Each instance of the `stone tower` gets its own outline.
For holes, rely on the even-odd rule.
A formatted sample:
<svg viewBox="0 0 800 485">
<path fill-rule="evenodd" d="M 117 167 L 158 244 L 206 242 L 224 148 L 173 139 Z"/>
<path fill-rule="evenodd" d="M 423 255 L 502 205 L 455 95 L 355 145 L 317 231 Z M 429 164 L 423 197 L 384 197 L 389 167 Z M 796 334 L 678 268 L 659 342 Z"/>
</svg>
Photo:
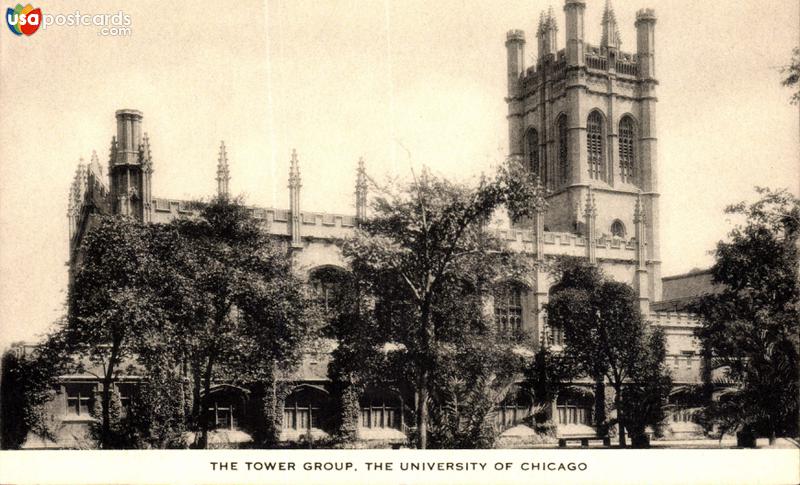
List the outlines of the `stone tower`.
<svg viewBox="0 0 800 485">
<path fill-rule="evenodd" d="M 117 134 L 112 140 L 109 159 L 110 194 L 112 210 L 114 214 L 128 215 L 144 222 L 150 222 L 152 200 L 151 187 L 152 171 L 152 162 L 148 136 L 142 133 L 141 123 L 143 116 L 141 111 L 129 109 L 116 110 Z"/>
<path fill-rule="evenodd" d="M 518 29 L 507 33 L 509 155 L 522 160 L 548 190 L 548 210 L 543 216 L 544 232 L 571 233 L 584 239 L 587 259 L 594 260 L 595 246 L 609 240 L 628 245 L 643 243 L 640 259 L 633 268 L 613 261 L 597 261 L 631 283 L 638 291 L 645 310 L 649 301 L 660 300 L 661 295 L 655 103 L 656 95 L 654 44 L 655 13 L 650 9 L 640 10 L 636 17 L 636 52 L 625 52 L 613 8 L 607 1 L 602 17 L 602 35 L 599 44 L 590 44 L 584 34 L 585 0 L 564 0 L 565 49 L 557 50 L 557 23 L 552 11 L 541 14 L 537 31 L 538 55 L 534 66 L 524 66 L 525 35 Z"/>
</svg>

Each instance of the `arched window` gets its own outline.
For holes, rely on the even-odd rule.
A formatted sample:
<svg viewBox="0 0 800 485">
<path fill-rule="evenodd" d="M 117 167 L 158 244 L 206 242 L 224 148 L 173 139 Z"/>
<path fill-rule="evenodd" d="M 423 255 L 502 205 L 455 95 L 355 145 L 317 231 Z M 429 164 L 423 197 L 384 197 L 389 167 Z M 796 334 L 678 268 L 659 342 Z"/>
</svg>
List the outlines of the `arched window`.
<svg viewBox="0 0 800 485">
<path fill-rule="evenodd" d="M 636 183 L 637 172 L 635 146 L 635 124 L 633 120 L 630 116 L 624 116 L 619 123 L 619 159 L 621 180 L 626 183 Z"/>
<path fill-rule="evenodd" d="M 557 400 L 558 424 L 563 425 L 577 424 L 588 425 L 592 425 L 592 414 L 594 399 L 590 393 L 577 389 L 567 388 L 559 393 Z"/>
<path fill-rule="evenodd" d="M 526 393 L 522 392 L 519 388 L 513 388 L 497 407 L 497 413 L 495 417 L 495 424 L 502 429 L 506 429 L 522 423 L 524 419 L 530 415 L 532 410 L 532 404 L 530 396 Z"/>
<path fill-rule="evenodd" d="M 340 299 L 341 293 L 347 278 L 347 273 L 339 268 L 329 267 L 323 267 L 313 271 L 309 277 L 309 281 L 314 299 L 325 309 L 333 310 Z"/>
<path fill-rule="evenodd" d="M 624 239 L 626 234 L 625 226 L 621 221 L 617 219 L 612 223 L 611 228 L 611 233 L 613 237 Z"/>
<path fill-rule="evenodd" d="M 328 395 L 324 392 L 315 388 L 306 386 L 302 386 L 296 389 L 288 396 L 284 402 L 283 411 L 283 420 L 282 425 L 284 430 L 294 430 L 302 432 L 311 429 L 322 429 L 322 416 L 323 410 L 327 408 L 328 400 Z"/>
<path fill-rule="evenodd" d="M 207 410 L 210 423 L 217 429 L 238 429 L 242 419 L 246 414 L 246 408 L 247 396 L 246 391 L 232 386 L 223 385 L 214 388 L 210 391 L 209 396 L 205 400 L 207 404 Z"/>
<path fill-rule="evenodd" d="M 589 116 L 587 122 L 587 145 L 589 172 L 590 178 L 595 179 L 606 180 L 603 136 L 603 116 L 597 111 L 593 111 Z"/>
<path fill-rule="evenodd" d="M 390 393 L 373 390 L 365 393 L 360 399 L 359 402 L 361 410 L 361 421 L 360 423 L 362 428 L 387 428 L 402 429 L 401 403 L 399 397 Z"/>
<path fill-rule="evenodd" d="M 558 147 L 558 185 L 563 185 L 567 183 L 569 179 L 569 169 L 570 171 L 568 156 L 568 140 L 567 119 L 565 115 L 561 115 L 558 120 L 557 125 Z"/>
<path fill-rule="evenodd" d="M 494 301 L 495 319 L 498 329 L 499 335 L 513 336 L 519 332 L 522 328 L 522 292 L 520 286 L 512 283 L 503 283 L 496 288 L 494 295 Z"/>
<path fill-rule="evenodd" d="M 529 170 L 538 177 L 541 177 L 539 151 L 539 138 L 537 130 L 533 129 L 528 130 L 527 137 L 528 162 Z"/>
</svg>

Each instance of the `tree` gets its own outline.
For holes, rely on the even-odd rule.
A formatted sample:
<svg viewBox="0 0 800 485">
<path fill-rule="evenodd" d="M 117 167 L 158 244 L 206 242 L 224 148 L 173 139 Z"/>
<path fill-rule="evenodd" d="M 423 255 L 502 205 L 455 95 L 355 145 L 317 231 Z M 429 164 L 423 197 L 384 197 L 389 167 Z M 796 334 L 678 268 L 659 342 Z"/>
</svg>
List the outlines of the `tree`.
<svg viewBox="0 0 800 485">
<path fill-rule="evenodd" d="M 525 374 L 524 387 L 532 394 L 539 409 L 534 418 L 537 423 L 545 423 L 552 420 L 550 404 L 557 399 L 559 393 L 575 379 L 580 377 L 580 366 L 572 360 L 572 356 L 562 352 L 554 351 L 549 342 L 544 341 L 536 353 L 533 360 L 525 367 Z"/>
<path fill-rule="evenodd" d="M 175 248 L 175 257 L 170 266 L 171 278 L 169 297 L 172 304 L 172 349 L 177 360 L 182 360 L 188 367 L 194 382 L 193 413 L 200 432 L 199 447 L 207 447 L 210 424 L 207 409 L 212 384 L 216 379 L 231 382 L 274 382 L 279 371 L 289 368 L 300 360 L 302 350 L 321 320 L 315 306 L 307 299 L 304 285 L 292 272 L 290 251 L 286 245 L 274 242 L 240 201 L 221 196 L 206 204 L 197 204 L 198 215 L 173 221 L 169 226 L 180 235 L 179 246 Z"/>
<path fill-rule="evenodd" d="M 376 320 L 387 327 L 383 337 L 404 345 L 407 352 L 417 397 L 416 421 L 417 425 L 417 447 L 427 448 L 428 409 L 432 375 L 440 345 L 465 328 L 465 323 L 454 321 L 449 315 L 437 311 L 456 288 L 467 289 L 474 295 L 486 289 L 470 270 L 490 266 L 504 268 L 512 257 L 501 255 L 502 245 L 483 228 L 495 211 L 504 205 L 514 218 L 530 216 L 543 204 L 542 191 L 531 176 L 526 174 L 518 163 L 510 162 L 492 179 L 482 178 L 476 188 L 449 182 L 434 176 L 426 169 L 410 184 L 392 185 L 381 189 L 372 202 L 372 215 L 343 246 L 343 253 L 349 262 L 356 278 L 364 282 L 375 303 Z"/>
<path fill-rule="evenodd" d="M 110 414 L 113 385 L 120 370 L 119 365 L 125 358 L 148 354 L 152 341 L 159 341 L 163 324 L 169 320 L 168 305 L 161 289 L 169 287 L 170 281 L 164 263 L 164 257 L 176 244 L 175 232 L 165 230 L 161 225 L 145 225 L 125 216 L 100 217 L 98 223 L 87 235 L 80 250 L 83 258 L 69 293 L 69 317 L 65 332 L 70 350 L 102 366 L 102 380 L 99 439 L 101 448 L 113 447 L 114 439 Z"/>
<path fill-rule="evenodd" d="M 47 404 L 54 399 L 58 376 L 75 364 L 68 356 L 63 328 L 65 323 L 63 318 L 56 322 L 55 327 L 42 343 L 27 353 L 23 347 L 13 345 L 2 357 L 1 399 L 0 404 L 3 449 L 16 449 L 22 446 L 30 432 L 47 439 L 55 440 L 55 418 L 48 413 Z"/>
<path fill-rule="evenodd" d="M 130 407 L 126 415 L 120 419 L 120 432 L 131 447 L 164 449 L 171 448 L 182 448 L 184 444 L 182 434 L 186 426 L 186 419 L 184 405 L 184 394 L 180 376 L 167 367 L 163 369 L 148 373 L 146 380 L 136 387 L 130 401 Z"/>
<path fill-rule="evenodd" d="M 796 435 L 798 431 L 798 357 L 800 351 L 800 333 L 797 328 L 800 317 L 800 291 L 798 287 L 798 239 L 800 235 L 800 201 L 784 190 L 776 191 L 764 188 L 755 188 L 761 199 L 751 204 L 740 203 L 727 207 L 726 213 L 744 218 L 744 223 L 735 226 L 729 234 L 728 240 L 717 243 L 716 261 L 712 269 L 712 279 L 720 292 L 702 297 L 694 309 L 701 315 L 702 325 L 698 333 L 704 352 L 711 360 L 713 367 L 723 370 L 729 378 L 740 384 L 737 388 L 728 392 L 724 401 L 711 407 L 713 419 L 724 428 L 733 428 L 768 436 L 771 442 L 779 435 Z"/>
<path fill-rule="evenodd" d="M 643 345 L 643 352 L 630 371 L 630 377 L 622 389 L 622 399 L 620 403 L 622 413 L 620 418 L 625 429 L 630 432 L 633 447 L 646 447 L 650 445 L 646 435 L 646 428 L 651 426 L 658 435 L 666 417 L 666 411 L 668 397 L 672 388 L 672 381 L 664 363 L 666 354 L 665 337 L 663 330 L 659 328 L 653 328 L 646 333 Z"/>
<path fill-rule="evenodd" d="M 630 286 L 623 283 L 607 280 L 599 269 L 574 260 L 565 260 L 561 265 L 559 282 L 552 288 L 550 300 L 546 306 L 549 324 L 564 331 L 565 341 L 564 352 L 577 362 L 585 375 L 593 377 L 596 383 L 596 410 L 604 399 L 603 380 L 607 379 L 613 387 L 619 434 L 619 445 L 626 446 L 625 423 L 629 421 L 624 411 L 642 403 L 624 403 L 625 398 L 632 399 L 640 395 L 635 393 L 633 387 L 625 394 L 624 387 L 629 384 L 640 383 L 648 384 L 652 379 L 662 375 L 662 364 L 665 351 L 663 338 L 653 334 L 639 311 L 637 296 Z"/>
<path fill-rule="evenodd" d="M 781 73 L 785 76 L 782 82 L 783 85 L 794 90 L 792 97 L 792 104 L 796 104 L 800 103 L 800 47 L 795 47 L 793 50 L 792 57 L 790 64 L 781 68 Z"/>
<path fill-rule="evenodd" d="M 524 367 L 524 357 L 514 353 L 507 343 L 499 342 L 493 333 L 473 335 L 470 341 L 455 345 L 441 345 L 431 375 L 430 445 L 435 448 L 462 449 L 475 448 L 482 449 L 494 447 L 497 437 L 497 426 L 495 420 L 499 406 L 511 393 L 517 378 Z"/>
</svg>

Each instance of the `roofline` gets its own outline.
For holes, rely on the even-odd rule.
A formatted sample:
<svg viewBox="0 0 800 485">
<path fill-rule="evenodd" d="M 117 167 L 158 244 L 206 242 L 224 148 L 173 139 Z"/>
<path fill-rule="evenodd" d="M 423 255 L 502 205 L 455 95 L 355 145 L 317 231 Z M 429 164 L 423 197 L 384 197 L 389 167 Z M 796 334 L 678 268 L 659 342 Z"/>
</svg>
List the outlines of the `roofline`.
<svg viewBox="0 0 800 485">
<path fill-rule="evenodd" d="M 694 271 L 690 271 L 685 273 L 674 275 L 662 277 L 662 281 L 676 279 L 691 276 L 707 274 L 712 274 L 712 268 L 707 268 L 700 270 Z"/>
</svg>

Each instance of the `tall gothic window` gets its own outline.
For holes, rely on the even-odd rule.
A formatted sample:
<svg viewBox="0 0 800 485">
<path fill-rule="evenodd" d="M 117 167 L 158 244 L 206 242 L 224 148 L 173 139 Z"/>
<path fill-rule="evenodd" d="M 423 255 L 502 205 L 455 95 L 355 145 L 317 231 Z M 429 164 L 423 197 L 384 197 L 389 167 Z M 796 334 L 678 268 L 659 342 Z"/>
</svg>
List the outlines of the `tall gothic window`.
<svg viewBox="0 0 800 485">
<path fill-rule="evenodd" d="M 590 178 L 595 179 L 606 180 L 603 136 L 603 116 L 597 111 L 593 111 L 589 116 L 587 122 L 587 145 L 589 172 Z"/>
<path fill-rule="evenodd" d="M 569 169 L 570 171 L 568 156 L 568 138 L 567 119 L 565 115 L 561 115 L 557 122 L 558 150 L 558 185 L 566 184 L 569 178 Z"/>
<path fill-rule="evenodd" d="M 344 271 L 337 268 L 328 267 L 324 267 L 315 270 L 310 274 L 309 281 L 313 297 L 322 307 L 328 310 L 335 310 L 344 285 L 346 283 L 347 275 Z"/>
<path fill-rule="evenodd" d="M 635 125 L 633 119 L 628 116 L 624 116 L 620 122 L 619 127 L 619 155 L 620 173 L 622 181 L 628 183 L 636 183 L 637 170 L 636 163 L 636 158 L 634 146 L 635 136 Z"/>
<path fill-rule="evenodd" d="M 539 141 L 538 132 L 534 129 L 529 129 L 527 136 L 528 164 L 531 172 L 538 177 L 541 177 L 539 151 Z"/>
<path fill-rule="evenodd" d="M 522 329 L 522 292 L 519 286 L 512 283 L 503 283 L 496 288 L 494 295 L 494 300 L 495 320 L 498 327 L 498 334 L 512 337 Z"/>
<path fill-rule="evenodd" d="M 611 233 L 613 237 L 620 238 L 624 239 L 626 234 L 625 226 L 621 221 L 617 219 L 612 223 L 611 228 Z"/>
</svg>

